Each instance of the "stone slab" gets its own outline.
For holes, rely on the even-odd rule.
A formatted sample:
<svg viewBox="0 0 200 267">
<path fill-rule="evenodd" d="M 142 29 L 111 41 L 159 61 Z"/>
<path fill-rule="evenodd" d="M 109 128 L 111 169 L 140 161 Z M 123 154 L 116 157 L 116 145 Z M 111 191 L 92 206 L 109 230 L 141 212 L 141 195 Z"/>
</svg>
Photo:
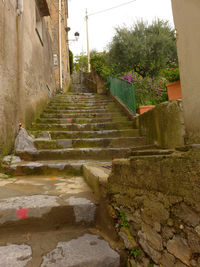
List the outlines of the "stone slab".
<svg viewBox="0 0 200 267">
<path fill-rule="evenodd" d="M 84 166 L 83 164 L 83 175 L 85 180 L 89 186 L 90 186 L 97 196 L 100 196 L 100 186 L 105 186 L 107 182 L 108 177 L 111 171 L 111 164 L 97 164 L 89 165 L 85 164 Z"/>
<path fill-rule="evenodd" d="M 48 176 L 40 177 L 33 177 L 29 176 L 29 178 L 25 177 L 5 179 L 0 179 L 0 192 L 3 192 L 3 197 L 0 195 L 0 225 L 7 223 L 15 222 L 15 224 L 25 219 L 29 219 L 29 225 L 32 221 L 35 217 L 40 221 L 51 219 L 53 223 L 57 218 L 66 223 L 94 223 L 96 214 L 97 203 L 90 188 L 87 185 L 82 177 L 65 176 L 55 177 Z"/>
<path fill-rule="evenodd" d="M 89 234 L 85 234 L 77 239 L 74 239 L 68 242 L 59 242 L 56 248 L 52 251 L 45 255 L 42 262 L 41 267 L 50 267 L 54 266 L 65 267 L 75 267 L 73 266 L 80 267 L 120 267 L 120 257 L 117 252 L 111 249 L 106 241 L 102 240 L 99 236 Z"/>
<path fill-rule="evenodd" d="M 27 264 L 32 258 L 32 250 L 30 246 L 26 245 L 19 245 L 11 244 L 9 245 L 0 247 L 0 267 L 9 267 L 13 266 L 18 267 L 25 267 Z"/>
</svg>

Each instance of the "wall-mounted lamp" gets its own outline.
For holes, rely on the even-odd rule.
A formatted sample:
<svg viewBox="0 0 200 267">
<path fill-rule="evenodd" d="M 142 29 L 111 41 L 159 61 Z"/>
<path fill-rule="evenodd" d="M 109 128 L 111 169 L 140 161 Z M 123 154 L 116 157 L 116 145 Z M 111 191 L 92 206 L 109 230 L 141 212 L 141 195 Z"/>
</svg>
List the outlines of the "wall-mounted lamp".
<svg viewBox="0 0 200 267">
<path fill-rule="evenodd" d="M 75 41 L 78 41 L 79 36 L 80 36 L 79 32 L 75 32 L 74 37 L 75 35 L 75 39 L 67 40 L 67 42 L 73 41 L 71 42 Z"/>
</svg>

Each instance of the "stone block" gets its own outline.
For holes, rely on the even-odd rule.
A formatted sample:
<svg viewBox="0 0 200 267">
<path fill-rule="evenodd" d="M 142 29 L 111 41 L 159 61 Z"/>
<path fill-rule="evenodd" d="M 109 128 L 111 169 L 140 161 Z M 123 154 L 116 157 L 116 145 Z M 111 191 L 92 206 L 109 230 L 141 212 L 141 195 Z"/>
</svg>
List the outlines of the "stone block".
<svg viewBox="0 0 200 267">
<path fill-rule="evenodd" d="M 129 229 L 125 227 L 122 227 L 120 230 L 119 235 L 122 239 L 124 243 L 125 247 L 126 248 L 130 250 L 133 250 L 137 248 L 138 246 L 138 245 L 135 239 L 131 234 Z"/>
<path fill-rule="evenodd" d="M 140 231 L 138 232 L 139 242 L 139 243 L 143 249 L 147 254 L 154 262 L 158 264 L 160 261 L 161 257 L 161 253 L 152 248 L 147 241 L 147 238 L 145 234 Z"/>
<path fill-rule="evenodd" d="M 185 239 L 180 238 L 179 236 L 175 236 L 172 240 L 168 241 L 167 246 L 167 250 L 173 255 L 177 258 L 179 259 L 185 264 L 189 266 L 190 266 L 190 261 L 192 254 L 192 252 L 187 243 Z"/>
<path fill-rule="evenodd" d="M 162 256 L 161 260 L 160 261 L 161 266 L 166 267 L 174 266 L 175 261 L 175 257 L 167 252 L 166 250 Z"/>
<path fill-rule="evenodd" d="M 162 239 L 160 235 L 151 227 L 148 225 L 143 223 L 142 226 L 142 232 L 144 232 L 146 236 L 146 238 L 148 242 L 152 247 L 153 248 L 156 250 L 161 251 L 163 250 Z"/>
</svg>

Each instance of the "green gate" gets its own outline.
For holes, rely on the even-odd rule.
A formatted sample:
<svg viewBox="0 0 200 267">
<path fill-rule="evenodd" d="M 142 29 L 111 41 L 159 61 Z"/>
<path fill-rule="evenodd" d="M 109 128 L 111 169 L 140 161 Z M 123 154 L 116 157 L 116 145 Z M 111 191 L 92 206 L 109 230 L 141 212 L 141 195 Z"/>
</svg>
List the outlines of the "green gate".
<svg viewBox="0 0 200 267">
<path fill-rule="evenodd" d="M 108 81 L 110 85 L 110 92 L 124 104 L 135 116 L 136 112 L 136 107 L 135 98 L 134 85 L 131 83 L 127 81 L 123 80 L 119 78 L 113 77 L 108 77 Z"/>
</svg>

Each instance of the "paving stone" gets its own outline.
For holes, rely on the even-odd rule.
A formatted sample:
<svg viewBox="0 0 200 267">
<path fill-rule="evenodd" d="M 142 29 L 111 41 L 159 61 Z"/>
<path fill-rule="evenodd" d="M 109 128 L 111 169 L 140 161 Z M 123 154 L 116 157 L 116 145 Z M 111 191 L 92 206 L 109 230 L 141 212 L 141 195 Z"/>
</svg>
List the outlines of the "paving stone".
<svg viewBox="0 0 200 267">
<path fill-rule="evenodd" d="M 9 245 L 0 247 L 0 267 L 25 267 L 27 264 L 32 258 L 32 250 L 30 246 L 26 245 L 19 245 L 11 244 Z"/>
<path fill-rule="evenodd" d="M 98 236 L 94 235 L 86 234 L 83 236 L 72 240 L 68 242 L 59 242 L 54 250 L 43 256 L 43 260 L 41 266 L 42 267 L 51 267 L 55 266 L 64 267 L 106 267 L 120 267 L 120 258 L 118 254 L 113 250 L 109 247 L 107 242 L 103 240 Z"/>
</svg>

